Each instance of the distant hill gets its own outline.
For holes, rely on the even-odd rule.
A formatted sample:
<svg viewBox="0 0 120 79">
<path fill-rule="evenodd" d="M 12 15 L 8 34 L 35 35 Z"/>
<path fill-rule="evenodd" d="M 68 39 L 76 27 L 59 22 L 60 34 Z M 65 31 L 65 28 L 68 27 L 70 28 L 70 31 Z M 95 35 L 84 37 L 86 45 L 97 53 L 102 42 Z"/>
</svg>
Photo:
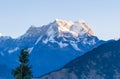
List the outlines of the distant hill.
<svg viewBox="0 0 120 79">
<path fill-rule="evenodd" d="M 37 79 L 120 79 L 120 40 L 116 41 L 112 41 L 112 40 L 100 46 L 85 54 L 77 58 L 68 64 L 66 65 L 61 69 L 50 73 L 45 75 L 40 78 Z"/>
</svg>

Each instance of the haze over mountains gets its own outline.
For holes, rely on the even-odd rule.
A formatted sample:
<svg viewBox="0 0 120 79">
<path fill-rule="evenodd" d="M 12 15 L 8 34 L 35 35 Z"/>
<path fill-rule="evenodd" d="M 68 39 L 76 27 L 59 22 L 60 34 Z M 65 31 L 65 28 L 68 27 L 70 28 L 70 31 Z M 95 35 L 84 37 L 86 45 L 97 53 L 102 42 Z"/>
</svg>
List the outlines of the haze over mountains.
<svg viewBox="0 0 120 79">
<path fill-rule="evenodd" d="M 0 79 L 11 79 L 13 78 L 11 74 L 12 69 L 14 69 L 18 64 L 19 66 L 19 62 L 17 61 L 20 50 L 24 48 L 28 48 L 30 52 L 30 63 L 32 66 L 33 77 L 39 77 L 50 72 L 61 68 L 66 64 L 77 57 L 78 57 L 98 46 L 105 42 L 100 40 L 96 37 L 88 24 L 82 21 L 80 22 L 81 21 L 71 22 L 73 21 L 58 20 L 58 19 L 54 21 L 47 25 L 46 25 L 39 27 L 31 26 L 26 32 L 26 33 L 18 38 L 14 39 L 8 36 L 0 36 Z"/>
</svg>

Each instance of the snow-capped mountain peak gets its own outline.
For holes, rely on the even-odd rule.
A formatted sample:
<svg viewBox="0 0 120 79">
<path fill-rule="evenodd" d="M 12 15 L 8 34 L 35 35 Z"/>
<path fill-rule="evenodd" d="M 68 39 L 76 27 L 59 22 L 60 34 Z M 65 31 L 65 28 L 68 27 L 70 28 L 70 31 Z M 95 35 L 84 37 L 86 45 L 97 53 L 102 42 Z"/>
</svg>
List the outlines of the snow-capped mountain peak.
<svg viewBox="0 0 120 79">
<path fill-rule="evenodd" d="M 64 36 L 60 34 L 67 33 L 69 33 L 73 35 L 74 37 L 78 37 L 78 33 L 75 32 L 71 30 L 71 28 L 74 23 L 75 22 L 63 20 L 57 19 L 55 20 L 58 26 L 59 37 L 60 36 Z"/>
<path fill-rule="evenodd" d="M 94 34 L 89 25 L 84 21 L 83 20 L 74 22 L 73 21 L 69 21 L 57 19 L 55 21 L 58 26 L 59 35 L 60 34 L 65 33 L 69 33 L 73 35 L 75 37 L 79 37 L 80 35 L 80 37 L 84 35 L 85 34 L 90 35 L 88 36 L 93 36 Z"/>
<path fill-rule="evenodd" d="M 57 43 L 58 45 L 63 45 L 60 43 L 63 43 L 57 40 L 59 39 L 63 39 L 60 41 L 65 41 L 69 43 L 73 46 L 73 42 L 72 44 L 70 43 L 74 40 L 76 40 L 76 42 L 74 42 L 74 45 L 78 46 L 75 44 L 81 40 L 90 36 L 93 36 L 93 31 L 91 30 L 89 25 L 83 21 L 78 21 L 72 22 L 74 21 L 69 21 L 57 19 L 56 20 L 49 24 L 39 27 L 31 26 L 28 30 L 23 36 L 24 37 L 28 37 L 26 38 L 30 37 L 34 38 L 35 36 L 37 39 L 35 43 L 36 44 L 40 43 L 38 42 L 41 41 L 45 44 L 47 44 L 49 42 L 53 43 Z M 61 47 L 63 46 L 59 46 Z"/>
<path fill-rule="evenodd" d="M 78 21 L 72 22 L 74 21 L 69 21 L 57 19 L 55 21 L 47 25 L 46 25 L 39 27 L 31 26 L 26 33 L 25 36 L 33 36 L 31 35 L 35 36 L 37 33 L 37 36 L 41 36 L 42 34 L 42 36 L 47 35 L 48 37 L 52 36 L 53 37 L 57 37 L 55 36 L 60 37 L 71 37 L 71 36 L 75 38 L 82 38 L 86 36 L 93 36 L 94 34 L 89 25 L 83 21 Z"/>
</svg>

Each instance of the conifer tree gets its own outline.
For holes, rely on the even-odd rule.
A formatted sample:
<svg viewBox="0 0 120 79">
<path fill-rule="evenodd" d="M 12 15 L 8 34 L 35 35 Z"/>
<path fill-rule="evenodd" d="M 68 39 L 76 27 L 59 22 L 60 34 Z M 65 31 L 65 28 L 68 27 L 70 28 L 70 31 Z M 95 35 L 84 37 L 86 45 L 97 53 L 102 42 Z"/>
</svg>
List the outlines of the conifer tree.
<svg viewBox="0 0 120 79">
<path fill-rule="evenodd" d="M 13 73 L 14 79 L 31 79 L 32 75 L 32 73 L 30 69 L 31 69 L 31 68 L 28 63 L 29 63 L 29 58 L 28 60 L 29 56 L 29 52 L 28 49 L 22 49 L 20 53 L 19 58 L 20 65 L 18 67 L 17 66 L 15 70 L 13 70 Z"/>
</svg>

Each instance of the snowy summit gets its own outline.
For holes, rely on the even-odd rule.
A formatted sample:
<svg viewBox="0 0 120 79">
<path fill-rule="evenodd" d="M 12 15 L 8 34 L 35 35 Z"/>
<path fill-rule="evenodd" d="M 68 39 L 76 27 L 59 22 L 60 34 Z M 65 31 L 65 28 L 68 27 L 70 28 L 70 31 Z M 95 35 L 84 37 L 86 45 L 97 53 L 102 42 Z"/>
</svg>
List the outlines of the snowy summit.
<svg viewBox="0 0 120 79">
<path fill-rule="evenodd" d="M 81 20 L 82 21 L 71 22 L 73 21 L 69 21 L 57 19 L 55 20 L 58 25 L 58 30 L 60 35 L 62 31 L 63 32 L 67 32 L 71 33 L 74 37 L 78 37 L 80 35 L 84 35 L 82 34 L 88 33 L 88 35 L 94 35 L 94 34 L 90 27 L 86 22 Z"/>
</svg>

